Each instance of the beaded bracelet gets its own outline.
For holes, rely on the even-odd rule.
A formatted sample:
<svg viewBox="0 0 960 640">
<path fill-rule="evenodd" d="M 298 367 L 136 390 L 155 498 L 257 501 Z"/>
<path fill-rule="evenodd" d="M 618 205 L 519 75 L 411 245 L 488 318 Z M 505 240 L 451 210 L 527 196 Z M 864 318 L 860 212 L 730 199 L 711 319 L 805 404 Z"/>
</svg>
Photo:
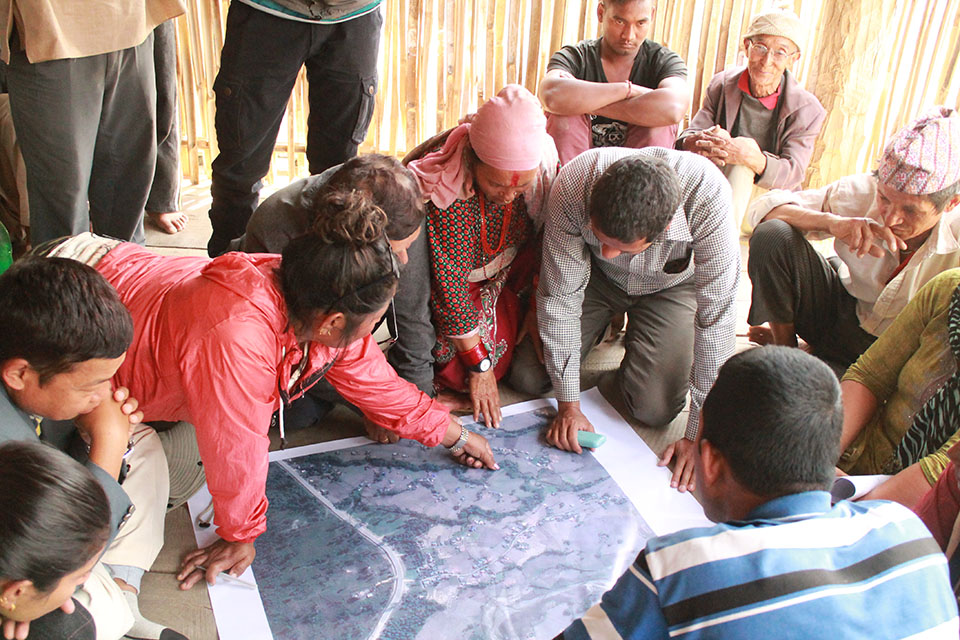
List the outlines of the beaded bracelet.
<svg viewBox="0 0 960 640">
<path fill-rule="evenodd" d="M 459 351 L 457 355 L 468 368 L 476 365 L 489 356 L 481 340 L 473 347 L 464 351 Z"/>
</svg>

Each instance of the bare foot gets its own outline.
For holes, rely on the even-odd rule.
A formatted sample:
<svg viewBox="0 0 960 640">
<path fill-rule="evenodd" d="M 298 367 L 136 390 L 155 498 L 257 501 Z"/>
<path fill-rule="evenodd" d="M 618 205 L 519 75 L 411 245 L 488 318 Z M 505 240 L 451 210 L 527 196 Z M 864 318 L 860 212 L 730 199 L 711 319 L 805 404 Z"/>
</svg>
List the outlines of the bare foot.
<svg viewBox="0 0 960 640">
<path fill-rule="evenodd" d="M 468 395 L 463 393 L 456 392 L 449 390 L 445 390 L 437 393 L 436 400 L 447 407 L 451 411 L 472 411 L 473 406 Z"/>
<path fill-rule="evenodd" d="M 611 342 L 616 340 L 624 329 L 626 324 L 626 318 L 625 313 L 620 313 L 613 316 L 603 337 L 604 342 Z"/>
<path fill-rule="evenodd" d="M 162 231 L 168 234 L 175 234 L 184 229 L 188 220 L 186 213 L 178 211 L 176 212 L 166 212 L 162 213 L 152 212 L 147 212 L 147 217 L 151 223 Z"/>
<path fill-rule="evenodd" d="M 775 343 L 773 333 L 769 326 L 763 325 L 758 326 L 750 326 L 747 335 L 749 341 L 758 345 L 766 345 Z"/>
</svg>

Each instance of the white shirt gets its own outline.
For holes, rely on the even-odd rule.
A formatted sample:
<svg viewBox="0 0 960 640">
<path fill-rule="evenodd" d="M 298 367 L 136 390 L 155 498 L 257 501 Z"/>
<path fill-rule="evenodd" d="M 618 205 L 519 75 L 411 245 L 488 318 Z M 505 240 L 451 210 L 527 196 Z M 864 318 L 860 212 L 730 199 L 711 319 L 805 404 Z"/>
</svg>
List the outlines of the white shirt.
<svg viewBox="0 0 960 640">
<path fill-rule="evenodd" d="M 859 257 L 843 242 L 834 241 L 834 250 L 842 262 L 839 273 L 843 286 L 857 301 L 857 312 L 862 329 L 874 335 L 880 335 L 924 284 L 942 271 L 960 266 L 960 210 L 955 209 L 943 213 L 927 239 L 910 259 L 906 266 L 888 283 L 887 281 L 902 261 L 898 253 L 891 252 L 885 243 L 880 245 L 885 254 L 880 258 L 869 255 Z M 751 231 L 775 207 L 785 204 L 791 204 L 844 217 L 867 217 L 883 224 L 876 205 L 876 191 L 877 179 L 871 174 L 860 174 L 843 178 L 822 188 L 797 192 L 774 190 L 757 199 L 747 211 L 746 222 Z M 807 238 L 820 239 L 830 236 L 819 232 L 809 232 Z"/>
</svg>

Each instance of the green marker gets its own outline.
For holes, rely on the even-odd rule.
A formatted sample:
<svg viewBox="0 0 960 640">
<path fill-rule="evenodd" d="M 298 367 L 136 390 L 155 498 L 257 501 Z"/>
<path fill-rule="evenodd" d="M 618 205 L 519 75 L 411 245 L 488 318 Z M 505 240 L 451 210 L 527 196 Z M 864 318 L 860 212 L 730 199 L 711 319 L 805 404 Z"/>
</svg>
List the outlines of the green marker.
<svg viewBox="0 0 960 640">
<path fill-rule="evenodd" d="M 581 447 L 592 448 L 596 448 L 602 445 L 607 439 L 605 435 L 597 433 L 582 430 L 578 432 L 577 440 Z"/>
</svg>

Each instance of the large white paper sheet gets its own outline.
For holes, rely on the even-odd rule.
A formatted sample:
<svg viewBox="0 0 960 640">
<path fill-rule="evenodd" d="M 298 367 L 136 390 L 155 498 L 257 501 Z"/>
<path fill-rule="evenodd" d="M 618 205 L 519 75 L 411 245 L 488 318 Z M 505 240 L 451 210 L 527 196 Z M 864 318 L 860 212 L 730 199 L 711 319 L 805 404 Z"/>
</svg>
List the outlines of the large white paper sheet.
<svg viewBox="0 0 960 640">
<path fill-rule="evenodd" d="M 681 494 L 669 486 L 671 474 L 666 468 L 657 467 L 657 457 L 634 431 L 606 401 L 595 388 L 581 395 L 581 408 L 598 432 L 608 436 L 606 443 L 594 451 L 595 458 L 605 469 L 640 513 L 655 534 L 661 535 L 685 528 L 710 524 L 696 500 L 689 494 Z M 273 638 L 258 591 L 220 581 L 208 589 L 220 637 L 224 640 L 245 639 L 267 640 Z M 307 455 L 365 445 L 371 442 L 366 438 L 357 437 L 270 453 L 271 463 Z M 216 540 L 215 527 L 199 528 L 197 517 L 210 503 L 209 493 L 205 487 L 188 502 L 198 545 L 204 546 Z M 556 405 L 553 399 L 541 399 L 504 407 L 504 417 Z M 245 580 L 255 582 L 253 571 L 249 569 L 241 576 Z"/>
<path fill-rule="evenodd" d="M 671 472 L 667 467 L 657 467 L 657 456 L 604 398 L 597 388 L 581 393 L 581 409 L 597 431 L 607 436 L 608 441 L 594 452 L 596 459 L 603 465 L 633 503 L 648 524 L 658 536 L 693 527 L 712 525 L 706 517 L 701 506 L 691 494 L 679 492 L 670 486 Z"/>
<path fill-rule="evenodd" d="M 258 590 L 235 584 L 220 579 L 208 589 L 220 639 L 272 640 L 272 635 Z M 211 503 L 211 497 L 206 484 L 187 502 L 198 547 L 204 547 L 215 542 L 217 538 L 215 524 L 203 529 L 198 525 L 198 517 Z M 255 578 L 252 569 L 248 568 L 239 578 L 255 584 Z"/>
</svg>

